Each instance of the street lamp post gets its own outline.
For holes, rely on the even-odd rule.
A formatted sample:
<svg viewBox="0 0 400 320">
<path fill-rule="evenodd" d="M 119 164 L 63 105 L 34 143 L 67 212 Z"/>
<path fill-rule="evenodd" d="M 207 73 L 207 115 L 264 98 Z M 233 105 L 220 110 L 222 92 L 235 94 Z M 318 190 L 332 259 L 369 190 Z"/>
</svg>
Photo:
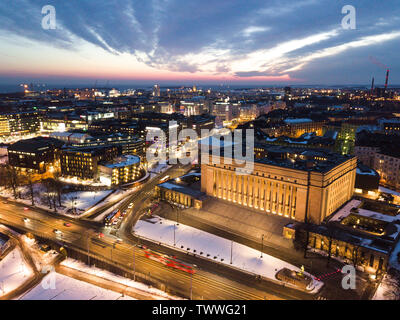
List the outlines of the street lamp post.
<svg viewBox="0 0 400 320">
<path fill-rule="evenodd" d="M 232 264 L 232 260 L 233 246 L 233 241 L 231 241 L 231 251 L 230 260 L 230 264 Z"/>
<path fill-rule="evenodd" d="M 174 231 L 174 246 L 176 246 L 176 239 L 175 234 L 176 224 L 174 224 L 174 229 L 173 227 Z"/>
<path fill-rule="evenodd" d="M 89 267 L 90 265 L 90 257 L 89 252 L 90 254 L 89 248 L 90 244 L 89 239 L 89 232 L 87 232 L 87 247 L 88 263 Z"/>
<path fill-rule="evenodd" d="M 134 276 L 134 281 L 136 281 L 136 277 L 135 264 L 136 256 L 135 258 L 136 253 L 135 246 L 133 246 L 133 260 Z"/>
<path fill-rule="evenodd" d="M 192 300 L 192 287 L 193 289 L 192 285 L 192 281 L 193 273 L 191 273 L 190 282 L 190 300 Z"/>
<path fill-rule="evenodd" d="M 261 253 L 260 258 L 263 258 L 263 246 L 264 234 L 262 234 L 261 249 Z"/>
</svg>

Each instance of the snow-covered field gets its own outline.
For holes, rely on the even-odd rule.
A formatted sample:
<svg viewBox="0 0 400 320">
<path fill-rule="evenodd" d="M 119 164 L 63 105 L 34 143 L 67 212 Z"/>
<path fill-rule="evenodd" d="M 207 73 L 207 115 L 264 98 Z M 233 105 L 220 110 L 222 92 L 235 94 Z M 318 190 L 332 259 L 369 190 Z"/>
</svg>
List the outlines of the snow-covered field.
<svg viewBox="0 0 400 320">
<path fill-rule="evenodd" d="M 32 276 L 33 276 L 33 272 L 29 265 L 26 264 L 23 258 L 22 253 L 19 248 L 16 248 L 0 261 L 0 297 L 19 287 Z"/>
<path fill-rule="evenodd" d="M 78 280 L 51 271 L 47 276 L 43 278 L 42 282 L 34 288 L 23 295 L 18 299 L 23 300 L 123 300 L 136 300 L 129 296 L 123 296 L 119 293 L 109 290 Z"/>
<path fill-rule="evenodd" d="M 139 282 L 136 282 L 128 278 L 123 277 L 112 273 L 106 270 L 100 269 L 92 266 L 90 267 L 82 262 L 74 259 L 68 258 L 61 263 L 61 265 L 74 269 L 106 279 L 112 281 L 137 289 L 143 292 L 148 294 L 157 299 L 171 299 L 176 300 L 181 298 L 169 295 L 162 291 Z"/>
<path fill-rule="evenodd" d="M 72 208 L 72 202 L 74 201 L 73 205 L 79 212 L 83 212 L 92 207 L 107 196 L 113 191 L 111 190 L 106 190 L 104 191 L 89 191 L 73 192 L 65 194 L 62 202 L 63 206 L 68 208 Z"/>
<path fill-rule="evenodd" d="M 84 191 L 64 193 L 61 200 L 62 207 L 57 207 L 57 212 L 60 214 L 75 218 L 81 217 L 83 213 L 110 194 L 113 190 L 106 190 L 104 191 Z M 34 189 L 35 207 L 53 211 L 49 207 L 47 199 L 43 196 L 47 190 L 40 184 L 35 184 Z M 16 201 L 27 205 L 31 205 L 30 194 L 27 187 L 20 187 L 19 190 L 23 199 L 17 199 Z M 9 198 L 10 200 L 14 200 L 12 190 L 8 189 L 2 189 L 0 192 L 1 196 Z M 73 214 L 72 212 L 73 207 L 77 213 Z"/>
<path fill-rule="evenodd" d="M 285 267 L 292 270 L 301 271 L 297 267 L 286 262 L 264 253 L 262 259 L 260 251 L 254 249 L 246 246 L 182 224 L 176 226 L 174 221 L 169 220 L 156 216 L 148 220 L 139 220 L 133 229 L 134 233 L 142 237 L 160 242 L 173 247 L 174 245 L 174 226 L 175 228 L 175 248 L 225 264 L 259 275 L 274 281 L 279 281 L 274 277 L 278 271 Z M 317 281 L 313 276 L 313 288 L 309 288 L 314 292 L 319 290 L 323 286 L 323 282 Z M 232 248 L 232 263 L 230 265 L 231 253 Z"/>
</svg>

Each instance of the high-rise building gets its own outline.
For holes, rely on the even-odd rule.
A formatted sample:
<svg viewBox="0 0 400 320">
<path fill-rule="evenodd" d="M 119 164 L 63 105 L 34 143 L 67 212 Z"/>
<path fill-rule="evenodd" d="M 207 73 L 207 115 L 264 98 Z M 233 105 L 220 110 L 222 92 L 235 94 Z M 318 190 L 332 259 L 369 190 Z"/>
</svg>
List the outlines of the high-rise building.
<svg viewBox="0 0 400 320">
<path fill-rule="evenodd" d="M 160 86 L 156 84 L 155 86 L 154 84 L 153 91 L 153 96 L 158 97 L 160 97 Z"/>
</svg>

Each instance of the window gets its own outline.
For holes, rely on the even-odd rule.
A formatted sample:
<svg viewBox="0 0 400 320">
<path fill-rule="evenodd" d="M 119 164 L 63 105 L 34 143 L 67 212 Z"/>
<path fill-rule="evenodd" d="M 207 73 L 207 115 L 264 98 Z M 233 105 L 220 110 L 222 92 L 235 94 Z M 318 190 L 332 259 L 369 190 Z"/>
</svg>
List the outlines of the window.
<svg viewBox="0 0 400 320">
<path fill-rule="evenodd" d="M 374 255 L 372 254 L 370 255 L 370 259 L 369 266 L 372 267 L 373 267 L 374 259 Z"/>
</svg>

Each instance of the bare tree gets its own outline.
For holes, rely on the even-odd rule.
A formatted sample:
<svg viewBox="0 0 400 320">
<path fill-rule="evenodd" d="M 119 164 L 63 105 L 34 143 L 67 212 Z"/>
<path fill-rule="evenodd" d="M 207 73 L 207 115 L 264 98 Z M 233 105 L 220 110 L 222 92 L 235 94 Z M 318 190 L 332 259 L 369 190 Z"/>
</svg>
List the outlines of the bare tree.
<svg viewBox="0 0 400 320">
<path fill-rule="evenodd" d="M 9 179 L 9 184 L 12 189 L 14 198 L 17 199 L 18 195 L 17 193 L 17 189 L 19 185 L 19 181 L 20 179 L 18 170 L 14 167 L 12 166 L 8 166 L 7 169 L 7 171 Z"/>
<path fill-rule="evenodd" d="M 26 176 L 27 178 L 28 185 L 30 197 L 31 199 L 31 203 L 33 207 L 35 204 L 34 197 L 35 199 L 34 189 L 33 178 L 31 173 L 29 171 Z"/>
<path fill-rule="evenodd" d="M 62 205 L 62 201 L 61 203 L 63 191 L 63 183 L 60 179 L 61 174 L 59 171 L 55 171 L 53 177 L 54 175 L 53 181 L 54 179 L 54 187 L 55 191 L 57 194 L 58 206 L 61 207 Z"/>
</svg>

